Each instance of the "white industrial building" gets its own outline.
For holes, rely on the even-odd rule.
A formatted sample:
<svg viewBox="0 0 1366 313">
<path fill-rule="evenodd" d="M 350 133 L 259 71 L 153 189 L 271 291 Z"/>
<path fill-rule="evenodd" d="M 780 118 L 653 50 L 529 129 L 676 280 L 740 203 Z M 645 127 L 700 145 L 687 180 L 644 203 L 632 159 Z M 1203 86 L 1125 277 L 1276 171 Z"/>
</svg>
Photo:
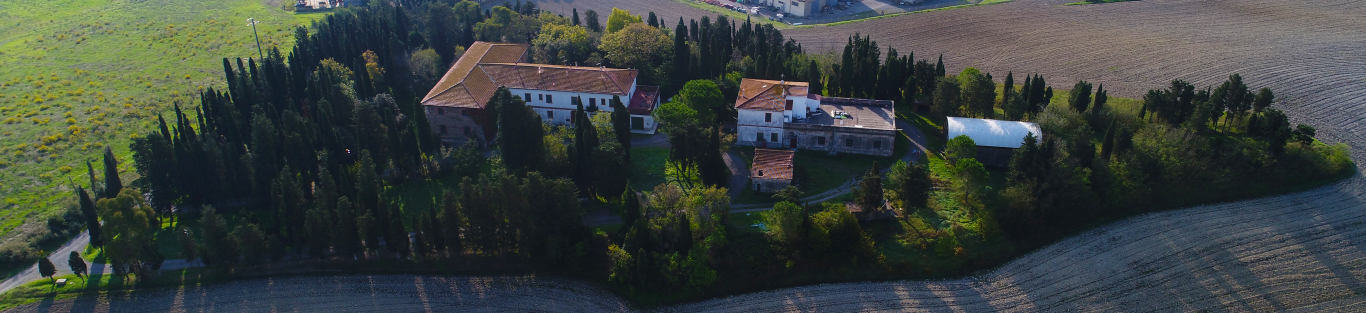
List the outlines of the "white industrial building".
<svg viewBox="0 0 1366 313">
<path fill-rule="evenodd" d="M 977 160 L 985 165 L 1000 167 L 1008 166 L 1009 160 L 1015 150 L 1023 145 L 1026 136 L 1032 134 L 1035 138 L 1042 140 L 1043 133 L 1036 123 L 958 117 L 948 117 L 946 130 L 949 140 L 964 134 L 972 139 L 977 146 Z"/>
</svg>

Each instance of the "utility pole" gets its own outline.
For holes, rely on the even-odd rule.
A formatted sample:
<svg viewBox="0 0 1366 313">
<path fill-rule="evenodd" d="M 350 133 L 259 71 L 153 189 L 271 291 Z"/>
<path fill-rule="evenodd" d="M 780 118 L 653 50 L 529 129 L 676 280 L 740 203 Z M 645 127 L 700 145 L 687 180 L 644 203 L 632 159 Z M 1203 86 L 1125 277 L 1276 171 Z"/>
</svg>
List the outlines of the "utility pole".
<svg viewBox="0 0 1366 313">
<path fill-rule="evenodd" d="M 259 34 L 257 33 L 256 26 L 260 22 L 252 18 L 248 18 L 247 20 L 249 24 L 253 27 L 253 32 L 258 50 L 258 55 L 261 61 L 264 61 L 264 57 L 259 39 Z"/>
</svg>

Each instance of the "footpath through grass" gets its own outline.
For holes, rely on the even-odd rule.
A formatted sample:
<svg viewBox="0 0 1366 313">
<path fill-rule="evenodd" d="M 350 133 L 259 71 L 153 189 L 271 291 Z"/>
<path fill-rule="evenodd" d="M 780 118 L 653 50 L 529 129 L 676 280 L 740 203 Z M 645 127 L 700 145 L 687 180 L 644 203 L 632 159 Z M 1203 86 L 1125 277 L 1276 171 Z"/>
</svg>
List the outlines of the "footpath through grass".
<svg viewBox="0 0 1366 313">
<path fill-rule="evenodd" d="M 258 19 L 257 32 L 266 51 L 278 46 L 285 54 L 292 45 L 294 28 L 324 16 L 320 14 L 295 15 L 275 7 L 267 7 L 259 0 L 156 0 L 134 1 L 94 0 L 0 0 L 0 237 L 15 238 L 12 232 L 27 220 L 34 220 L 74 203 L 73 184 L 88 185 L 85 161 L 97 163 L 102 149 L 110 146 L 119 158 L 125 184 L 136 176 L 128 150 L 129 138 L 153 129 L 157 114 L 169 112 L 175 103 L 190 111 L 198 104 L 198 91 L 222 85 L 222 57 L 257 57 L 257 46 L 247 18 Z"/>
</svg>

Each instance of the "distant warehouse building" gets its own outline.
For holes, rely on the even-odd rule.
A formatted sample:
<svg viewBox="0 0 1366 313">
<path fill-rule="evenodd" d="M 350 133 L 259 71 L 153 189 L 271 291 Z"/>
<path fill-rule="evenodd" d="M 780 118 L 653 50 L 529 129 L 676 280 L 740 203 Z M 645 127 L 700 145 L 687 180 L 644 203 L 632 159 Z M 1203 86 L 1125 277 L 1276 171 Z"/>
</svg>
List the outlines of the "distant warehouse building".
<svg viewBox="0 0 1366 313">
<path fill-rule="evenodd" d="M 834 0 L 758 0 L 749 3 L 756 5 L 761 5 L 779 9 L 780 12 L 790 16 L 806 17 L 813 16 L 821 12 L 823 8 L 837 4 L 839 3 Z"/>
<path fill-rule="evenodd" d="M 961 135 L 965 135 L 972 139 L 977 146 L 976 159 L 987 166 L 1000 167 L 1007 167 L 1014 151 L 1022 146 L 1027 135 L 1032 134 L 1036 138 L 1042 139 L 1042 132 L 1038 125 L 1034 123 L 957 117 L 947 117 L 947 132 L 950 139 Z"/>
</svg>

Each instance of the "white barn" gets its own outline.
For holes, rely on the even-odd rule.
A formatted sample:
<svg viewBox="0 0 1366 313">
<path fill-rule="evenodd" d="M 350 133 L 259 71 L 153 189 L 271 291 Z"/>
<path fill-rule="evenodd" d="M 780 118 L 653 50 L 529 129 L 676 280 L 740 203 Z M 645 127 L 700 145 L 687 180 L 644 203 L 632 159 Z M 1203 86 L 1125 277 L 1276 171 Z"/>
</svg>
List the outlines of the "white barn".
<svg viewBox="0 0 1366 313">
<path fill-rule="evenodd" d="M 1022 146 L 1027 135 L 1032 134 L 1035 138 L 1042 139 L 1043 134 L 1037 123 L 958 117 L 948 117 L 946 126 L 947 138 L 951 139 L 961 135 L 965 135 L 972 139 L 978 148 L 977 155 L 977 160 L 985 165 L 1000 167 L 1008 166 L 1009 160 L 1015 150 Z"/>
</svg>

